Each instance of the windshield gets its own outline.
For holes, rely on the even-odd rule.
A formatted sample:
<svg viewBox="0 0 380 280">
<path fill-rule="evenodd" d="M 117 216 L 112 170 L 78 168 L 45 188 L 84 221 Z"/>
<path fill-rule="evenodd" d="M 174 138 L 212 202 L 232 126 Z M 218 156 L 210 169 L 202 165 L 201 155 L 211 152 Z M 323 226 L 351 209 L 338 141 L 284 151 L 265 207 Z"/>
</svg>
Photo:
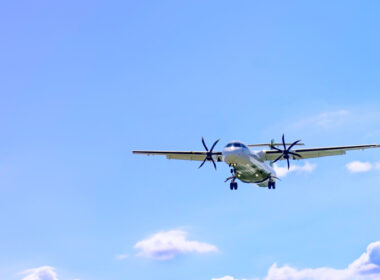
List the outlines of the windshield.
<svg viewBox="0 0 380 280">
<path fill-rule="evenodd" d="M 232 142 L 234 143 L 228 143 L 230 144 L 226 145 L 226 148 L 232 147 L 241 148 L 247 149 L 249 148 L 245 145 L 241 143 L 237 142 Z"/>
</svg>

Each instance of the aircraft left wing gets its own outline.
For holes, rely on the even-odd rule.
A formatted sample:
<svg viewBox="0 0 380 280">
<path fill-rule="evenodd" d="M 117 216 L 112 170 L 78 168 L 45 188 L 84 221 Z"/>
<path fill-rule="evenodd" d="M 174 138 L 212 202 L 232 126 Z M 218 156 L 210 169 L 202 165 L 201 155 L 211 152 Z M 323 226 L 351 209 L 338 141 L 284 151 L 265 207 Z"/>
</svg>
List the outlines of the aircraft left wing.
<svg viewBox="0 0 380 280">
<path fill-rule="evenodd" d="M 138 150 L 134 151 L 131 151 L 135 154 L 152 155 L 161 155 L 166 156 L 167 159 L 188 160 L 197 161 L 203 161 L 206 157 L 207 152 L 203 151 L 145 151 Z M 213 152 L 213 159 L 218 162 L 222 162 L 222 153 L 220 152 Z"/>
<path fill-rule="evenodd" d="M 303 157 L 299 158 L 291 156 L 292 159 L 301 159 L 314 158 L 328 156 L 342 155 L 346 153 L 346 151 L 357 150 L 361 150 L 380 147 L 380 145 L 374 144 L 369 145 L 365 145 L 345 146 L 329 147 L 315 148 L 295 149 L 290 151 L 299 154 Z M 262 152 L 262 156 L 264 160 L 270 161 L 274 160 L 281 155 L 281 152 L 276 150 L 266 150 Z M 282 161 L 285 158 L 281 158 Z"/>
</svg>

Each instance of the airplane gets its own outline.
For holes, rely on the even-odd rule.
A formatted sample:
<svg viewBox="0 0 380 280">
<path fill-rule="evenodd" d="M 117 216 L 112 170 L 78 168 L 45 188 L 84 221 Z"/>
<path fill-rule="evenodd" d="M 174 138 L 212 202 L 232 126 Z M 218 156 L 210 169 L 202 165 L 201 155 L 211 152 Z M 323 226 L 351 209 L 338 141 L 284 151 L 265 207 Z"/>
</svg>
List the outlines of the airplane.
<svg viewBox="0 0 380 280">
<path fill-rule="evenodd" d="M 228 164 L 230 168 L 231 176 L 226 179 L 225 182 L 230 181 L 230 190 L 238 190 L 237 180 L 247 183 L 252 183 L 262 187 L 266 187 L 269 189 L 276 189 L 276 180 L 279 180 L 273 167 L 273 163 L 282 160 L 286 160 L 288 169 L 290 168 L 290 159 L 295 160 L 322 157 L 327 156 L 342 155 L 351 150 L 361 150 L 380 147 L 380 145 L 375 144 L 365 145 L 343 146 L 315 148 L 291 149 L 296 146 L 303 145 L 300 140 L 290 143 L 286 143 L 284 134 L 282 134 L 282 143 L 275 143 L 273 139 L 271 143 L 246 145 L 239 141 L 233 141 L 228 143 L 221 152 L 214 152 L 214 148 L 220 139 L 215 141 L 209 150 L 202 136 L 202 143 L 206 151 L 154 151 L 134 150 L 132 154 L 155 155 L 165 155 L 167 159 L 189 160 L 202 161 L 198 168 L 202 167 L 206 161 L 210 161 L 214 166 L 215 170 L 217 169 L 216 162 L 224 162 Z M 261 147 L 268 146 L 270 150 L 252 150 L 248 147 Z"/>
</svg>

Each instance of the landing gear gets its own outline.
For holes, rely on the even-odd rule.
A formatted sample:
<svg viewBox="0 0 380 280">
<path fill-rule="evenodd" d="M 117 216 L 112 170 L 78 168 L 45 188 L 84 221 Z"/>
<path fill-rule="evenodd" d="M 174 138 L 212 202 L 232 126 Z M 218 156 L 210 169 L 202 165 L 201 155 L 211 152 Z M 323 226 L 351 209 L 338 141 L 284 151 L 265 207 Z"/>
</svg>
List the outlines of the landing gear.
<svg viewBox="0 0 380 280">
<path fill-rule="evenodd" d="M 238 184 L 235 182 L 231 182 L 230 185 L 230 190 L 235 190 L 233 189 L 237 190 L 238 188 Z"/>
<path fill-rule="evenodd" d="M 236 181 L 235 183 L 236 177 L 236 171 L 234 167 L 233 166 L 230 170 L 232 176 L 227 178 L 225 181 L 226 182 L 230 180 L 231 180 L 230 185 L 230 190 L 236 190 L 238 189 L 238 185 Z M 231 168 L 231 165 L 230 166 Z"/>
<path fill-rule="evenodd" d="M 226 183 L 228 180 L 231 180 L 230 185 L 230 190 L 235 190 L 233 189 L 237 190 L 238 189 L 238 185 L 237 182 L 235 182 L 236 177 L 230 177 L 226 179 Z"/>
<path fill-rule="evenodd" d="M 273 188 L 274 190 L 276 188 L 276 184 L 275 181 L 271 181 L 271 179 L 268 183 L 268 188 L 271 189 Z"/>
<path fill-rule="evenodd" d="M 236 177 L 236 170 L 233 168 L 232 167 L 230 171 L 232 176 L 227 178 L 225 181 L 226 182 L 230 180 L 231 180 L 230 185 L 230 190 L 235 190 L 233 189 L 237 190 L 238 189 L 238 185 L 236 181 L 235 183 Z"/>
</svg>

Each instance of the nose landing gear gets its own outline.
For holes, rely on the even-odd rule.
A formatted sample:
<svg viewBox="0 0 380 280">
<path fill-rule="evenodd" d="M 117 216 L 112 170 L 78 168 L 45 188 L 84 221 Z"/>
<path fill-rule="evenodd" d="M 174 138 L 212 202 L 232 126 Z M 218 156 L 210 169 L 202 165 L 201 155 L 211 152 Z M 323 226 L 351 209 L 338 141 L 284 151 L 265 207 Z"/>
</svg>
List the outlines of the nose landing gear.
<svg viewBox="0 0 380 280">
<path fill-rule="evenodd" d="M 225 181 L 226 182 L 230 180 L 231 180 L 230 185 L 230 190 L 235 190 L 233 189 L 237 190 L 238 189 L 238 185 L 236 181 L 235 183 L 236 177 L 236 172 L 234 168 L 231 168 L 231 172 L 232 176 L 227 178 Z"/>
</svg>

